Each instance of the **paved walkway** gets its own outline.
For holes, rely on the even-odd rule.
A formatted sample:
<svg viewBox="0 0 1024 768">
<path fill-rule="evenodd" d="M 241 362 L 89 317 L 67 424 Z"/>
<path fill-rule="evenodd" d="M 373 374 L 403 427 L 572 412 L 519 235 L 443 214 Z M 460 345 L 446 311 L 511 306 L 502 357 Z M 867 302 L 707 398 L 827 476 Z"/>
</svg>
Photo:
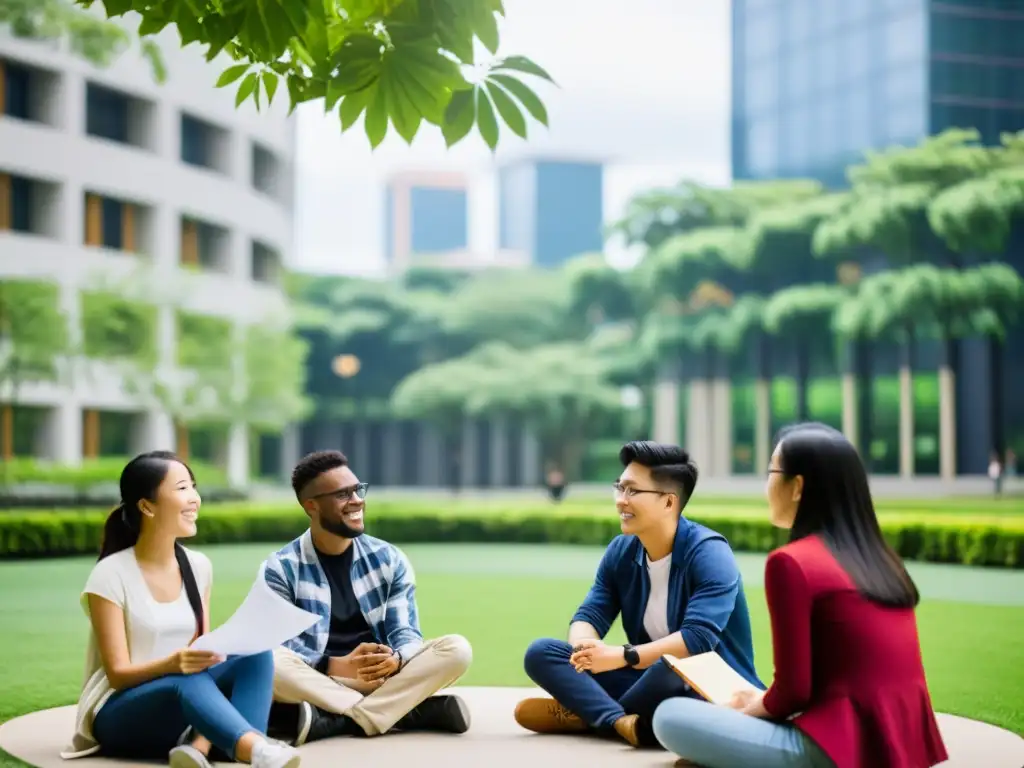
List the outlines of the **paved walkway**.
<svg viewBox="0 0 1024 768">
<path fill-rule="evenodd" d="M 442 766 L 446 768 L 479 768 L 483 766 L 505 768 L 567 768 L 580 765 L 614 768 L 670 768 L 674 762 L 673 756 L 661 750 L 636 750 L 620 742 L 581 736 L 537 736 L 517 727 L 512 716 L 515 703 L 525 696 L 538 695 L 536 690 L 517 688 L 456 688 L 470 705 L 473 719 L 470 731 L 465 735 L 393 734 L 377 739 L 339 739 L 318 742 L 302 747 L 303 768 L 333 768 L 343 765 L 407 768 L 411 765 Z M 940 715 L 940 726 L 951 758 L 942 768 L 1020 768 L 1024 763 L 1024 739 L 1012 733 L 959 717 Z M 31 765 L 43 768 L 68 768 L 58 753 L 73 731 L 74 708 L 66 707 L 34 713 L 0 725 L 0 747 Z M 77 768 L 126 768 L 133 763 L 92 758 L 75 760 Z"/>
</svg>

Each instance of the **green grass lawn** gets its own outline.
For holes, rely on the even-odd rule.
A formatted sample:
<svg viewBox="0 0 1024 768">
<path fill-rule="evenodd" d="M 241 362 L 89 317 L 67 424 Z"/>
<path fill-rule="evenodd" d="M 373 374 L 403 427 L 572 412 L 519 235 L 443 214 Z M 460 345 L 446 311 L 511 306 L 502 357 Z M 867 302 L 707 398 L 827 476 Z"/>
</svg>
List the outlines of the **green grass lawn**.
<svg viewBox="0 0 1024 768">
<path fill-rule="evenodd" d="M 532 638 L 565 635 L 569 618 L 588 588 L 601 552 L 600 548 L 527 545 L 412 545 L 404 547 L 416 567 L 421 618 L 425 634 L 461 633 L 472 641 L 476 658 L 463 684 L 512 686 L 531 684 L 522 669 L 522 653 Z M 910 567 L 925 597 L 918 613 L 928 680 L 937 709 L 991 722 L 1024 735 L 1024 572 L 911 563 Z M 78 606 L 78 595 L 94 559 L 78 559 L 0 563 L 0 615 L 5 619 L 0 643 L 0 722 L 37 709 L 75 703 L 82 679 L 87 623 Z M 214 561 L 215 577 L 212 612 L 214 625 L 226 619 L 248 591 L 267 546 L 201 546 Z M 740 555 L 754 624 L 758 670 L 767 681 L 771 676 L 770 634 L 762 584 L 763 555 Z M 0 755 L 0 766 L 16 763 Z M 623 637 L 617 627 L 611 640 Z"/>
</svg>

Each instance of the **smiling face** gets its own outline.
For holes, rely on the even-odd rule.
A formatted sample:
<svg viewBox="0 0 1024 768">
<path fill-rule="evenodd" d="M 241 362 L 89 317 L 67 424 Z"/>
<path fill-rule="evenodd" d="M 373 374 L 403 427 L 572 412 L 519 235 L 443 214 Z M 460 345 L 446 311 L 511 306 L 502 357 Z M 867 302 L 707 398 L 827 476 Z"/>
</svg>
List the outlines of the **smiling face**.
<svg viewBox="0 0 1024 768">
<path fill-rule="evenodd" d="M 654 528 L 659 528 L 668 520 L 673 520 L 679 516 L 679 497 L 677 493 L 654 480 L 648 467 L 632 461 L 622 472 L 616 485 L 615 492 L 616 507 L 620 518 L 620 526 L 623 533 L 629 535 L 639 535 Z"/>
<path fill-rule="evenodd" d="M 345 538 L 356 538 L 364 532 L 365 485 L 361 484 L 352 470 L 346 465 L 325 471 L 311 482 L 303 494 L 303 507 L 309 515 L 313 526 L 333 535 Z"/>
<path fill-rule="evenodd" d="M 167 473 L 153 495 L 153 499 L 144 499 L 139 502 L 139 510 L 149 525 L 154 526 L 160 533 L 177 538 L 186 538 L 194 536 L 197 531 L 196 523 L 201 501 L 195 482 L 186 466 L 178 461 L 168 461 Z"/>
</svg>

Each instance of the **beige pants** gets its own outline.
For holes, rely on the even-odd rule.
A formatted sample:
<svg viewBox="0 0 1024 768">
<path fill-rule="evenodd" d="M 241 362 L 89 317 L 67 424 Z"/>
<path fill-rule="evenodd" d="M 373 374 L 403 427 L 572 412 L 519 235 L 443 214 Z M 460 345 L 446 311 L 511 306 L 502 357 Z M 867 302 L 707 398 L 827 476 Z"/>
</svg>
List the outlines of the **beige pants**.
<svg viewBox="0 0 1024 768">
<path fill-rule="evenodd" d="M 468 641 L 460 635 L 447 635 L 425 642 L 421 651 L 406 663 L 400 671 L 371 692 L 365 694 L 356 689 L 361 685 L 356 681 L 330 677 L 309 666 L 298 654 L 284 647 L 275 649 L 274 700 L 283 703 L 307 702 L 321 709 L 350 717 L 370 736 L 383 734 L 424 700 L 458 680 L 468 669 L 472 660 L 472 650 Z"/>
</svg>

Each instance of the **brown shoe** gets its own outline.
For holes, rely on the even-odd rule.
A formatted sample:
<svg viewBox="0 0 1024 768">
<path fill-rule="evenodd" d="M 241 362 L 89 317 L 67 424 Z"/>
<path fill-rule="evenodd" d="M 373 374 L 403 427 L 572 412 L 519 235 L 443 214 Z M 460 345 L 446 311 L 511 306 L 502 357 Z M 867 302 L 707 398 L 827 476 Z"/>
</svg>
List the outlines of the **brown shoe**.
<svg viewBox="0 0 1024 768">
<path fill-rule="evenodd" d="M 624 716 L 615 721 L 614 726 L 615 731 L 628 743 L 634 747 L 639 747 L 639 739 L 637 729 L 639 717 L 636 714 Z"/>
<path fill-rule="evenodd" d="M 527 698 L 517 704 L 514 714 L 516 722 L 522 727 L 535 733 L 550 734 L 579 733 L 587 730 L 587 725 L 582 719 L 564 707 L 552 698 Z"/>
</svg>

